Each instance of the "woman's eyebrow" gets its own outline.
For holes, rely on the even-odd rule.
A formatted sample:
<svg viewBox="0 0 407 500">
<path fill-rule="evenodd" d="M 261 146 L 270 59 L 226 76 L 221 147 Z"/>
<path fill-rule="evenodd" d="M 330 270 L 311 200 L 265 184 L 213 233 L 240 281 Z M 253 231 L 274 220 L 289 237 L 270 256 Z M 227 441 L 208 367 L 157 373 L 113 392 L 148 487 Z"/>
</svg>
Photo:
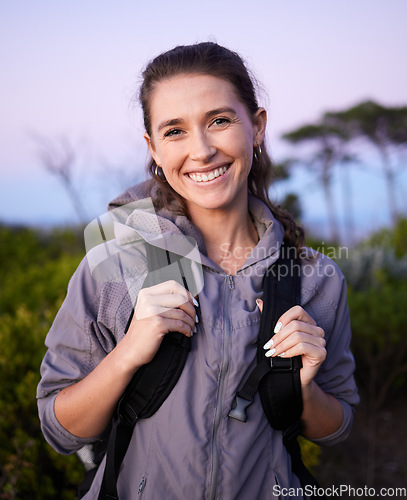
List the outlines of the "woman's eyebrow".
<svg viewBox="0 0 407 500">
<path fill-rule="evenodd" d="M 169 126 L 173 126 L 178 125 L 184 123 L 184 120 L 181 118 L 176 118 L 172 119 L 166 120 L 160 123 L 158 127 L 158 131 L 162 130 L 164 128 Z"/>
<path fill-rule="evenodd" d="M 217 108 L 209 111 L 206 113 L 206 117 L 208 118 L 212 118 L 211 117 L 219 114 L 228 113 L 237 114 L 236 110 L 230 107 L 220 107 L 222 108 Z"/>
</svg>

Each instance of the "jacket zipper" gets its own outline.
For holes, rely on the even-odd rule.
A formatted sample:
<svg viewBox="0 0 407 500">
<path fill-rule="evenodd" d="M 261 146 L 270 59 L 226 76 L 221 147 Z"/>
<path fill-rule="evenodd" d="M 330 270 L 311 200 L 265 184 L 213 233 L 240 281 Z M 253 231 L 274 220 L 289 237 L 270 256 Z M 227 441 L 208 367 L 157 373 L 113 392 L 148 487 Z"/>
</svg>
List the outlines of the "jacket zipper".
<svg viewBox="0 0 407 500">
<path fill-rule="evenodd" d="M 145 477 L 143 476 L 139 485 L 138 490 L 138 494 L 139 496 L 142 492 L 144 488 L 146 481 Z"/>
<path fill-rule="evenodd" d="M 216 500 L 219 464 L 219 458 L 218 435 L 221 422 L 222 412 L 222 403 L 224 398 L 225 382 L 229 366 L 230 329 L 230 318 L 229 314 L 231 295 L 226 289 L 226 297 L 224 311 L 224 326 L 223 354 L 219 382 L 219 389 L 217 395 L 215 409 L 215 418 L 212 439 L 212 467 L 210 491 L 209 500 Z M 227 275 L 228 280 L 227 282 L 229 290 L 234 289 L 234 281 L 232 275 Z"/>
</svg>

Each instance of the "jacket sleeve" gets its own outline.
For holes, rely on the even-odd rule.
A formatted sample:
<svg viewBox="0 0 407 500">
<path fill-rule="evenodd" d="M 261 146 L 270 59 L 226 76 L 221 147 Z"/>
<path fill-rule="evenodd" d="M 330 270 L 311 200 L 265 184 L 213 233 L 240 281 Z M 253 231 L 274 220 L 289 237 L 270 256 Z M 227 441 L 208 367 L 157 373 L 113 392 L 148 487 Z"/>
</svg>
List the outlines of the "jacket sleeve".
<svg viewBox="0 0 407 500">
<path fill-rule="evenodd" d="M 117 282 L 103 283 L 94 279 L 91 274 L 86 257 L 80 265 L 70 281 L 66 298 L 58 313 L 48 334 L 45 342 L 48 349 L 41 365 L 41 379 L 37 389 L 38 410 L 44 437 L 55 450 L 63 454 L 75 452 L 85 444 L 100 439 L 100 435 L 91 439 L 85 439 L 77 437 L 68 432 L 57 420 L 54 409 L 55 398 L 60 390 L 79 381 L 88 375 L 115 346 L 123 335 L 132 307 L 126 284 Z"/>
<path fill-rule="evenodd" d="M 344 418 L 341 426 L 334 434 L 312 441 L 323 446 L 333 445 L 347 438 L 351 430 L 353 422 L 354 407 L 359 401 L 358 393 L 354 378 L 355 361 L 350 349 L 351 331 L 349 311 L 347 301 L 347 290 L 345 278 L 335 263 L 327 257 L 319 256 L 314 272 L 318 275 L 313 280 L 313 292 L 312 297 L 304 307 L 316 321 L 325 331 L 325 335 L 327 355 L 325 360 L 315 378 L 316 382 L 323 391 L 334 396 L 339 402 L 343 408 Z M 310 284 L 309 279 L 304 280 Z"/>
</svg>

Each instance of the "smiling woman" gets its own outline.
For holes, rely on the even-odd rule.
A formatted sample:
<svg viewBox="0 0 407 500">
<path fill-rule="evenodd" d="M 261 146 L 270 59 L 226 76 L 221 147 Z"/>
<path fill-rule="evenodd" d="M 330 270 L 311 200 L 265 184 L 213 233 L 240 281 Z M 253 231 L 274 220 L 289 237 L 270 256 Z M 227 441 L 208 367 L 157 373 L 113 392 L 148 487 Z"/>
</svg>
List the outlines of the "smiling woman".
<svg viewBox="0 0 407 500">
<path fill-rule="evenodd" d="M 70 453 L 85 445 L 104 440 L 118 402 L 134 374 L 153 359 L 170 331 L 192 338 L 191 349 L 178 382 L 158 411 L 136 425 L 116 483 L 120 499 L 134 498 L 134 491 L 148 499 L 268 499 L 278 497 L 274 487 L 301 488 L 280 430 L 270 427 L 257 392 L 252 402 L 246 423 L 228 417 L 236 394 L 258 359 L 301 357 L 302 366 L 298 381 L 302 397 L 301 433 L 320 444 L 332 444 L 345 438 L 350 430 L 358 396 L 353 377 L 354 363 L 349 347 L 351 334 L 344 279 L 338 268 L 326 257 L 303 248 L 303 233 L 290 216 L 273 205 L 267 196 L 273 167 L 264 141 L 267 118 L 265 109 L 258 105 L 254 85 L 239 55 L 212 42 L 177 47 L 157 57 L 146 67 L 139 97 L 144 111 L 145 137 L 152 158 L 148 166 L 152 179 L 129 189 L 110 204 L 112 209 L 126 213 L 125 207 L 132 210 L 118 232 L 113 246 L 117 271 L 113 281 L 104 282 L 94 277 L 86 259 L 71 281 L 67 297 L 47 338 L 48 351 L 42 365 L 42 379 L 38 388 L 39 411 L 45 436 L 60 453 Z M 147 277 L 144 288 L 135 293 L 126 280 L 124 266 L 133 240 L 162 250 L 162 234 L 167 242 L 180 235 L 195 243 L 203 276 L 202 290 L 194 292 L 177 282 L 165 278 L 152 286 L 148 280 L 155 273 L 144 262 L 130 265 L 132 284 Z M 302 251 L 303 262 L 285 271 L 291 287 L 301 274 L 301 300 L 293 307 L 286 307 L 264 348 L 265 356 L 256 354 L 261 317 L 264 277 L 274 262 L 282 261 L 285 248 Z M 105 466 L 102 460 L 86 498 L 98 498 Z M 156 211 L 152 220 L 151 211 L 140 216 L 133 204 L 150 197 Z M 120 251 L 120 242 L 126 240 L 127 246 Z"/>
</svg>

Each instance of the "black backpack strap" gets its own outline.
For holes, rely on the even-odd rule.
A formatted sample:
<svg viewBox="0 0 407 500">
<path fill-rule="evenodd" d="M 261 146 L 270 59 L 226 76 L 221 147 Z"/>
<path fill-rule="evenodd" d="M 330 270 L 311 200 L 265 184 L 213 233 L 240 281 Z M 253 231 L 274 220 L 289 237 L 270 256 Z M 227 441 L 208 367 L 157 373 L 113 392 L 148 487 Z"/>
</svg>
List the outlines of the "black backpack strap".
<svg viewBox="0 0 407 500">
<path fill-rule="evenodd" d="M 270 424 L 275 429 L 284 430 L 299 422 L 303 410 L 300 377 L 300 370 L 302 366 L 301 357 L 287 358 L 276 357 L 268 359 L 265 356 L 264 345 L 272 336 L 279 317 L 292 307 L 299 304 L 301 300 L 301 265 L 299 260 L 296 256 L 296 249 L 282 246 L 279 259 L 268 271 L 264 279 L 263 298 L 264 303 L 258 340 L 257 359 L 258 365 L 268 366 L 269 370 L 259 383 L 259 392 L 263 407 Z"/>
<path fill-rule="evenodd" d="M 282 247 L 279 259 L 268 269 L 264 279 L 263 290 L 263 312 L 261 317 L 259 334 L 257 344 L 257 364 L 237 394 L 234 408 L 229 412 L 229 416 L 245 422 L 247 418 L 245 410 L 252 402 L 256 392 L 259 391 L 264 410 L 269 421 L 273 428 L 283 430 L 299 420 L 302 413 L 302 402 L 299 372 L 302 366 L 301 357 L 287 358 L 266 358 L 263 346 L 272 336 L 276 324 L 280 316 L 291 307 L 300 303 L 300 265 L 295 258 L 290 258 L 290 249 Z"/>
<path fill-rule="evenodd" d="M 159 349 L 151 362 L 141 367 L 134 375 L 118 404 L 113 421 L 112 429 L 109 438 L 106 456 L 106 465 L 98 500 L 118 500 L 117 483 L 121 464 L 127 451 L 137 421 L 142 418 L 147 418 L 154 414 L 166 399 L 176 384 L 183 369 L 191 344 L 191 339 L 178 332 L 171 332 L 165 335 Z M 165 268 L 178 263 L 181 257 L 153 246 L 147 245 L 147 261 L 149 273 L 143 287 L 150 286 L 170 278 Z M 182 267 L 177 265 L 178 272 L 172 277 L 187 286 Z M 132 317 L 129 318 L 126 333 L 130 325 Z"/>
<path fill-rule="evenodd" d="M 235 401 L 234 408 L 229 412 L 229 416 L 245 422 L 247 418 L 246 409 L 253 401 L 256 392 L 258 389 L 264 411 L 269 422 L 272 427 L 283 432 L 283 441 L 291 456 L 292 468 L 304 488 L 307 485 L 318 486 L 317 482 L 302 462 L 300 447 L 297 438 L 301 430 L 300 420 L 303 408 L 300 378 L 300 370 L 302 366 L 301 357 L 285 358 L 278 357 L 270 358 L 265 358 L 264 344 L 272 337 L 276 323 L 281 315 L 295 305 L 300 304 L 301 294 L 301 264 L 295 249 L 282 246 L 279 259 L 269 268 L 265 276 L 263 291 L 263 310 L 261 318 L 257 349 L 257 364 L 237 394 Z"/>
</svg>

